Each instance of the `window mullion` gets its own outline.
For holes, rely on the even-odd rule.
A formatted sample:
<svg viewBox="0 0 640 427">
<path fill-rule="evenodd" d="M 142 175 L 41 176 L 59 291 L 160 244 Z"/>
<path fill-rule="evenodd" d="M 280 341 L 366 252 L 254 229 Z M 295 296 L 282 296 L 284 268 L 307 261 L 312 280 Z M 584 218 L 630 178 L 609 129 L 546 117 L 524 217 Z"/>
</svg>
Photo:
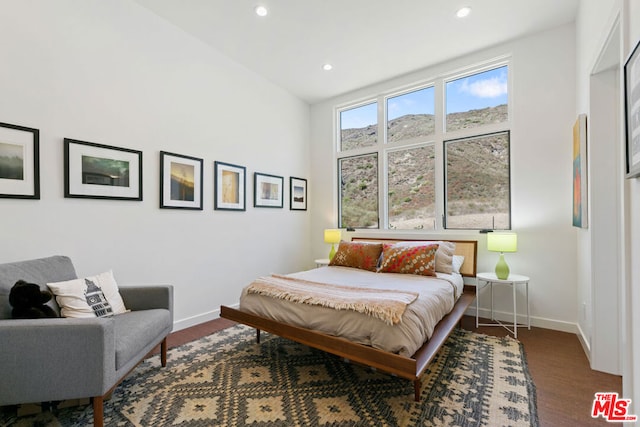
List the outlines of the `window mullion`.
<svg viewBox="0 0 640 427">
<path fill-rule="evenodd" d="M 436 218 L 436 230 L 440 231 L 445 228 L 443 222 L 445 201 L 444 188 L 445 184 L 444 173 L 444 118 L 445 104 L 443 79 L 437 79 L 435 82 L 435 92 L 434 96 L 435 100 L 435 133 L 434 137 L 435 145 L 435 188 Z"/>
<path fill-rule="evenodd" d="M 387 139 L 386 118 L 387 114 L 386 109 L 386 103 L 383 95 L 378 98 L 378 146 L 378 187 L 379 193 L 378 216 L 378 229 L 387 229 L 388 225 L 388 217 L 387 213 L 388 199 L 387 164 L 387 160 L 385 152 L 385 146 Z"/>
</svg>

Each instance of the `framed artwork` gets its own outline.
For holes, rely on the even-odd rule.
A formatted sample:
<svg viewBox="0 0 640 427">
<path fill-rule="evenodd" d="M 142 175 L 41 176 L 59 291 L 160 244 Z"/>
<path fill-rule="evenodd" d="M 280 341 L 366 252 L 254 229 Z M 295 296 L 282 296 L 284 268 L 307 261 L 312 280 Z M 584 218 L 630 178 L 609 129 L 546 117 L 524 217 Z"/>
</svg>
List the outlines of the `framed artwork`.
<svg viewBox="0 0 640 427">
<path fill-rule="evenodd" d="M 260 207 L 283 208 L 283 186 L 284 182 L 283 177 L 255 172 L 254 175 L 254 207 Z"/>
<path fill-rule="evenodd" d="M 39 130 L 31 128 L 5 123 L 0 123 L 0 197 L 5 198 L 40 199 L 39 158 Z"/>
<path fill-rule="evenodd" d="M 69 198 L 81 198 L 127 200 L 142 201 L 142 155 L 141 151 L 64 138 L 64 197 Z"/>
<path fill-rule="evenodd" d="M 626 178 L 634 178 L 640 176 L 640 47 L 640 40 L 625 63 L 624 68 L 625 113 L 626 135 L 626 167 L 625 174 Z"/>
<path fill-rule="evenodd" d="M 302 178 L 290 177 L 290 210 L 307 210 L 307 180 Z"/>
<path fill-rule="evenodd" d="M 160 208 L 203 210 L 203 160 L 198 158 L 161 151 L 160 154 Z"/>
<path fill-rule="evenodd" d="M 584 228 L 588 228 L 587 189 L 587 119 L 585 114 L 580 114 L 577 119 L 573 127 L 573 226 Z"/>
<path fill-rule="evenodd" d="M 214 164 L 214 209 L 219 210 L 231 210 L 246 211 L 246 167 L 215 161 Z"/>
</svg>

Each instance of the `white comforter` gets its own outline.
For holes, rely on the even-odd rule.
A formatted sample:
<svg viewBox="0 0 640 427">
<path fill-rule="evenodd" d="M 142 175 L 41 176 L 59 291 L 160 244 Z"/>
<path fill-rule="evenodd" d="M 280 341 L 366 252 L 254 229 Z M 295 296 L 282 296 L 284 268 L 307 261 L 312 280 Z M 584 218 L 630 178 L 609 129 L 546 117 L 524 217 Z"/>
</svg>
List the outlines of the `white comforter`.
<svg viewBox="0 0 640 427">
<path fill-rule="evenodd" d="M 380 289 L 400 289 L 419 293 L 419 297 L 407 307 L 400 323 L 396 325 L 388 325 L 383 321 L 364 314 L 348 310 L 337 310 L 329 308 L 285 301 L 281 299 L 247 293 L 244 288 L 240 300 L 240 310 L 288 324 L 310 329 L 405 356 L 411 356 L 431 337 L 435 325 L 453 308 L 456 298 L 462 293 L 463 285 L 462 277 L 457 274 L 450 275 L 437 273 L 439 278 L 404 274 L 384 273 L 377 273 L 352 268 L 331 266 L 290 274 L 290 276 L 310 281 L 357 287 L 368 287 Z"/>
</svg>

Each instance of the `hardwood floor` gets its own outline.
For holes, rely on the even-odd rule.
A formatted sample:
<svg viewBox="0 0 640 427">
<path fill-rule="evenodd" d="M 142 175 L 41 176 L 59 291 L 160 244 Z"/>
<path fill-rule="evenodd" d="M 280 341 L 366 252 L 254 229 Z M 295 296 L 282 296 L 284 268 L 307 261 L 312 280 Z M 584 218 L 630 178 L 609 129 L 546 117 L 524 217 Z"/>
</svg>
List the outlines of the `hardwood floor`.
<svg viewBox="0 0 640 427">
<path fill-rule="evenodd" d="M 602 418 L 594 419 L 590 416 L 595 392 L 622 392 L 622 384 L 621 377 L 591 370 L 587 359 L 576 335 L 567 333 L 532 327 L 530 331 L 525 328 L 518 328 L 518 339 L 523 343 L 529 368 L 537 389 L 537 402 L 540 425 L 557 427 L 603 425 L 608 423 Z M 221 318 L 173 333 L 168 337 L 168 346 L 172 348 L 210 334 L 235 324 L 234 322 Z M 475 318 L 466 316 L 462 319 L 462 328 L 494 336 L 505 336 L 509 333 L 501 327 L 485 327 L 475 328 Z"/>
<path fill-rule="evenodd" d="M 537 389 L 537 403 L 540 425 L 557 427 L 570 426 L 592 426 L 609 424 L 602 418 L 594 419 L 590 416 L 595 393 L 605 391 L 622 393 L 622 377 L 607 374 L 590 369 L 589 362 L 576 335 L 574 334 L 533 327 L 529 330 L 518 328 L 518 340 L 523 343 L 529 369 Z M 464 317 L 462 327 L 469 330 L 495 336 L 505 336 L 509 333 L 502 327 L 481 327 L 475 329 L 475 317 Z"/>
</svg>

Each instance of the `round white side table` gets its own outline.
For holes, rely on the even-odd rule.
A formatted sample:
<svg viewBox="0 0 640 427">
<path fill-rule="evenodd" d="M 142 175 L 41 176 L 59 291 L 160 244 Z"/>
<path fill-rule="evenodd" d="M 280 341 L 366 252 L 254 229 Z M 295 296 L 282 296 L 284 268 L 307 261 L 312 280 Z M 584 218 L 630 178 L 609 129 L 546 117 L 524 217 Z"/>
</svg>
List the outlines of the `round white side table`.
<svg viewBox="0 0 640 427">
<path fill-rule="evenodd" d="M 483 326 L 501 326 L 514 335 L 517 340 L 517 330 L 518 326 L 524 327 L 525 326 L 530 330 L 529 291 L 529 282 L 530 278 L 526 276 L 515 274 L 511 274 L 505 279 L 498 279 L 495 273 L 491 272 L 485 272 L 476 274 L 476 327 Z M 495 318 L 494 313 L 493 285 L 507 285 L 512 287 L 513 297 L 513 322 L 512 329 L 508 328 L 512 324 L 506 324 Z M 488 286 L 490 287 L 491 297 L 491 321 L 494 323 L 479 323 L 479 300 L 480 290 Z M 524 285 L 525 289 L 527 312 L 527 325 L 522 325 L 518 324 L 517 319 L 517 305 L 516 301 L 518 284 Z"/>
</svg>

